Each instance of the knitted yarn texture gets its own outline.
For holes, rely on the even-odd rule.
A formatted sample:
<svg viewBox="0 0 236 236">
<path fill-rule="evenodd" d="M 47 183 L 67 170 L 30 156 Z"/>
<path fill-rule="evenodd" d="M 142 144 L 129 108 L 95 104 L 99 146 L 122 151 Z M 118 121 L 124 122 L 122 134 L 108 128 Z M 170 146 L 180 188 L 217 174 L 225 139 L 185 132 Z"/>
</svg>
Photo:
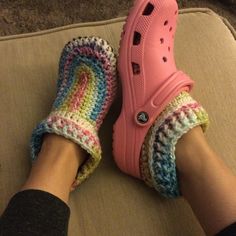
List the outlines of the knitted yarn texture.
<svg viewBox="0 0 236 236">
<path fill-rule="evenodd" d="M 167 197 L 172 198 L 180 196 L 180 192 L 178 182 L 178 174 L 176 169 L 175 156 L 175 146 L 182 135 L 186 133 L 191 129 L 197 126 L 201 125 L 204 132 L 209 124 L 208 115 L 201 105 L 197 102 L 186 92 L 183 92 L 173 100 L 158 117 L 152 126 L 149 130 L 142 147 L 142 152 L 140 158 L 140 168 L 142 179 L 151 187 L 153 187 L 164 196 Z"/>
<path fill-rule="evenodd" d="M 101 159 L 101 148 L 98 135 L 98 131 L 115 97 L 117 88 L 116 73 L 116 59 L 113 50 L 105 40 L 97 37 L 80 37 L 67 43 L 62 51 L 59 64 L 59 78 L 57 84 L 57 93 L 56 98 L 53 104 L 51 112 L 48 117 L 39 123 L 32 133 L 31 144 L 31 152 L 32 160 L 35 160 L 40 151 L 43 140 L 44 133 L 52 133 L 60 135 L 80 145 L 90 155 L 78 171 L 77 177 L 73 185 L 76 186 L 83 182 L 94 170 Z"/>
</svg>

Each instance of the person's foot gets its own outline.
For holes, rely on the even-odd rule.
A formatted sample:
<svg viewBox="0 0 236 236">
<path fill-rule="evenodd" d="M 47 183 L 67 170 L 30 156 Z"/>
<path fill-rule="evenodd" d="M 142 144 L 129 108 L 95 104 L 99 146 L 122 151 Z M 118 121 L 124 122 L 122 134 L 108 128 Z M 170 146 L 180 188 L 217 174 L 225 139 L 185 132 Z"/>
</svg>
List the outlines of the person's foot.
<svg viewBox="0 0 236 236">
<path fill-rule="evenodd" d="M 105 40 L 95 37 L 85 37 L 83 38 L 78 38 L 66 44 L 62 52 L 59 64 L 59 77 L 57 85 L 57 95 L 52 107 L 52 111 L 46 119 L 39 123 L 33 132 L 31 140 L 31 148 L 32 160 L 36 159 L 41 148 L 43 137 L 45 133 L 53 133 L 64 137 L 74 142 L 82 147 L 90 155 L 79 169 L 77 176 L 73 186 L 80 184 L 84 180 L 92 173 L 97 166 L 101 158 L 101 149 L 98 135 L 98 131 L 115 97 L 117 84 L 116 77 L 116 59 L 113 50 Z"/>
<path fill-rule="evenodd" d="M 173 197 L 179 195 L 178 183 L 176 174 L 175 161 L 175 146 L 179 138 L 190 129 L 201 124 L 204 130 L 208 120 L 206 112 L 197 102 L 192 99 L 188 93 L 191 89 L 193 85 L 193 81 L 184 73 L 176 69 L 174 57 L 174 37 L 176 29 L 176 24 L 178 12 L 178 7 L 175 0 L 164 1 L 160 0 L 156 0 L 151 2 L 146 0 L 137 0 L 127 19 L 121 39 L 118 65 L 122 83 L 123 91 L 123 103 L 121 113 L 114 127 L 113 147 L 115 160 L 121 170 L 135 177 L 145 180 L 149 185 L 153 186 L 165 196 Z"/>
</svg>

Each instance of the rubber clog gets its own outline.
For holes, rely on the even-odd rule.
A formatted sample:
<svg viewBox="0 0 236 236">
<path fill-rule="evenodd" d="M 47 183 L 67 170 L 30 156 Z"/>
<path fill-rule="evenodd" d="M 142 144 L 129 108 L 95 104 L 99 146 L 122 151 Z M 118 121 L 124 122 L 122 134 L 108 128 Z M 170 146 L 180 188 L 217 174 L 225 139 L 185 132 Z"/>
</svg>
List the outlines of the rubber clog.
<svg viewBox="0 0 236 236">
<path fill-rule="evenodd" d="M 175 0 L 154 0 L 150 1 L 144 0 L 137 0 L 127 19 L 122 33 L 119 52 L 118 67 L 121 79 L 123 92 L 123 101 L 121 113 L 114 126 L 113 141 L 113 152 L 115 160 L 119 168 L 124 172 L 137 178 L 141 178 L 139 162 L 142 145 L 145 137 L 149 129 L 154 121 L 167 105 L 171 101 L 181 92 L 185 91 L 189 92 L 193 86 L 193 82 L 186 74 L 181 71 L 177 70 L 174 57 L 174 40 L 178 11 L 178 7 Z"/>
</svg>

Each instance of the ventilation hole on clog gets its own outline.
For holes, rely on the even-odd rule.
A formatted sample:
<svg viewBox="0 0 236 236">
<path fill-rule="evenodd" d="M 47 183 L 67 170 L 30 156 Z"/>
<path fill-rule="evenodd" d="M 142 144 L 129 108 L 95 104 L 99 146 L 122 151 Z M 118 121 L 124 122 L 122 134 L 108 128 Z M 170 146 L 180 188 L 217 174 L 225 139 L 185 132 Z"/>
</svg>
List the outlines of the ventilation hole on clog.
<svg viewBox="0 0 236 236">
<path fill-rule="evenodd" d="M 170 53 L 170 49 L 171 49 L 169 45 L 168 50 Z"/>
<path fill-rule="evenodd" d="M 164 23 L 165 26 L 168 25 L 168 21 L 167 19 Z"/>
<path fill-rule="evenodd" d="M 162 45 L 164 42 L 164 38 L 161 38 L 160 41 Z"/>
<path fill-rule="evenodd" d="M 171 26 L 169 29 L 170 33 L 171 32 L 173 28 Z"/>
<path fill-rule="evenodd" d="M 153 5 L 150 3 L 148 3 L 145 8 L 143 12 L 143 15 L 151 15 L 151 13 L 152 13 L 154 9 L 154 5 Z"/>
<path fill-rule="evenodd" d="M 167 57 L 163 57 L 162 60 L 163 58 L 163 62 L 167 62 Z"/>
<path fill-rule="evenodd" d="M 140 68 L 139 64 L 132 62 L 132 67 L 134 76 L 135 75 L 140 74 Z"/>
<path fill-rule="evenodd" d="M 133 41 L 133 45 L 139 45 L 141 40 L 141 34 L 139 32 L 135 31 L 134 34 Z"/>
</svg>

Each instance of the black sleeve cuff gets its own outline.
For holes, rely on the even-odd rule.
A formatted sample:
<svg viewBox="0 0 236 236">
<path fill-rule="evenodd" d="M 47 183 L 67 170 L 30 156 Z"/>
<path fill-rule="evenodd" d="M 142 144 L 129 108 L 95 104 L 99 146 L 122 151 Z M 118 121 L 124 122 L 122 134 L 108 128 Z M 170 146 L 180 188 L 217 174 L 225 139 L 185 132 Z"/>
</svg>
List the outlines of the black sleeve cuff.
<svg viewBox="0 0 236 236">
<path fill-rule="evenodd" d="M 29 236 L 27 235 L 34 236 L 50 236 L 66 236 L 68 231 L 68 227 L 70 214 L 70 210 L 67 204 L 57 197 L 47 192 L 39 190 L 27 190 L 16 193 L 11 199 L 8 205 L 3 214 L 0 218 L 0 236 L 9 236 L 13 235 L 16 236 L 20 235 Z"/>
</svg>

